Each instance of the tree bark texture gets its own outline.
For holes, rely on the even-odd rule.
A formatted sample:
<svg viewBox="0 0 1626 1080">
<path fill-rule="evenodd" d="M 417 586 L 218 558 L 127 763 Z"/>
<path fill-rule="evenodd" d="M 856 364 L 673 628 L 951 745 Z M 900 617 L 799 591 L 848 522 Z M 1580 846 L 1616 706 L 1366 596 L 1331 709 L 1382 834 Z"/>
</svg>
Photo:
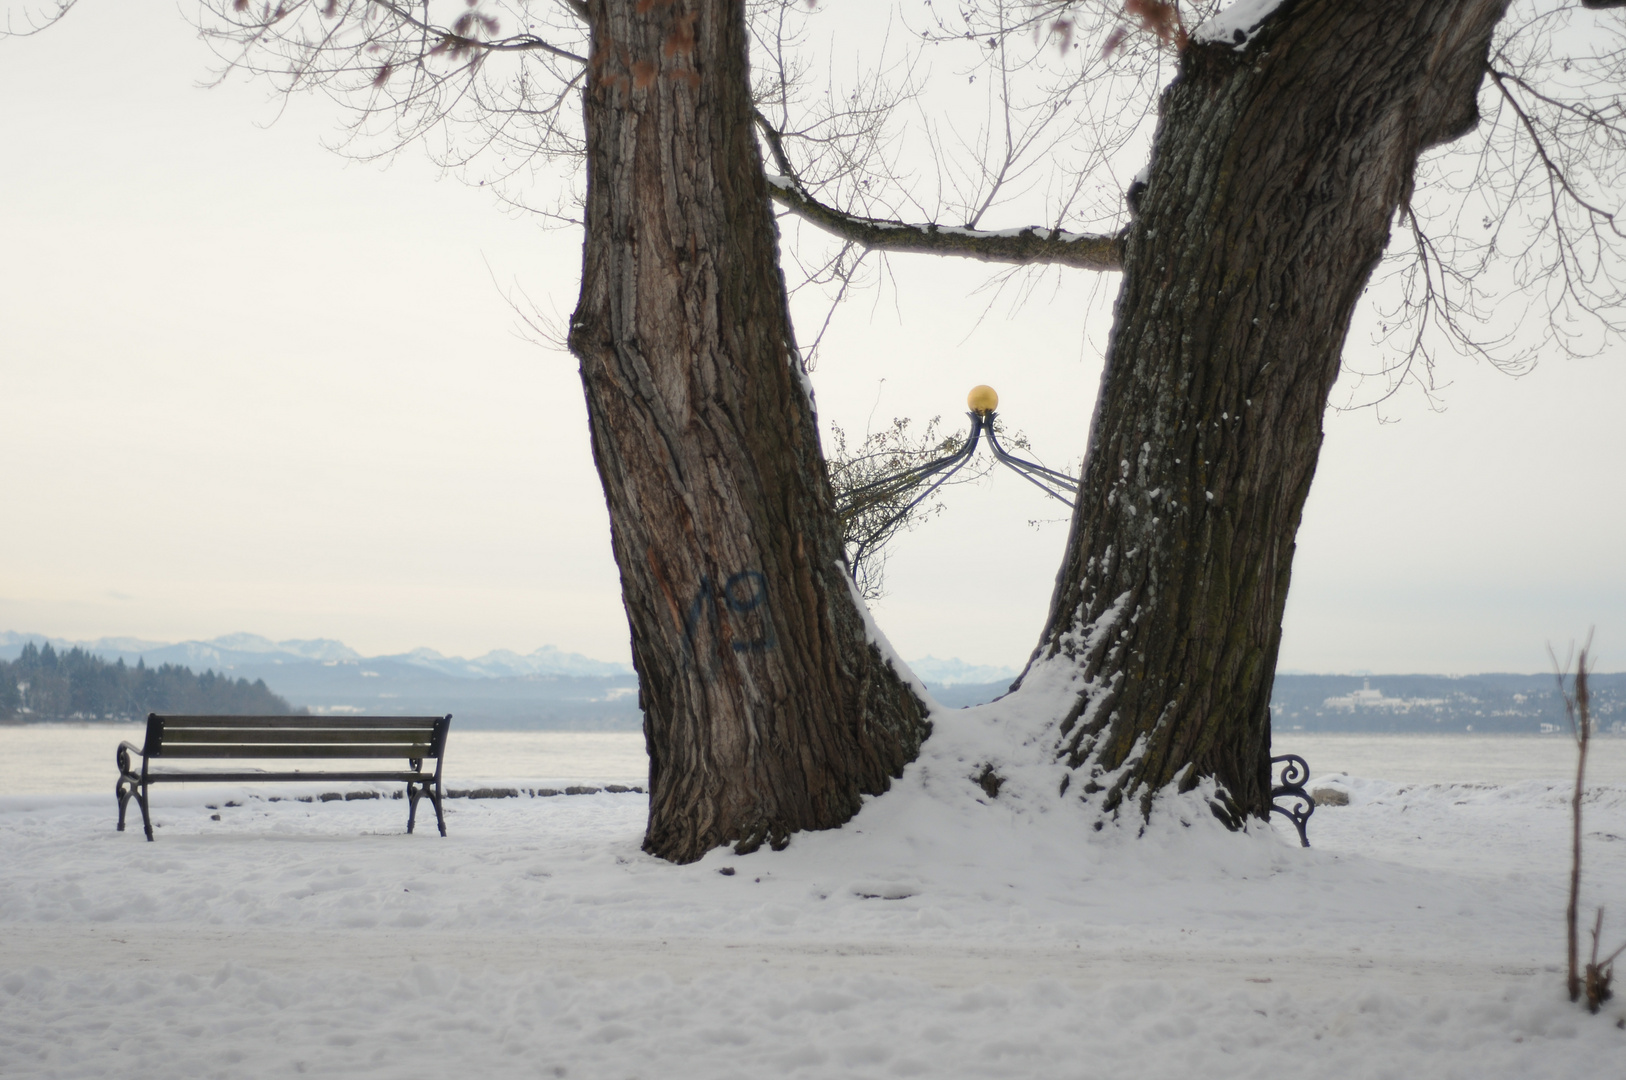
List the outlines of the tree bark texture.
<svg viewBox="0 0 1626 1080">
<path fill-rule="evenodd" d="M 593 452 L 605 491 L 644 711 L 652 796 L 644 850 L 675 861 L 691 861 L 722 844 L 783 846 L 793 830 L 836 827 L 857 812 L 863 794 L 881 793 L 915 755 L 928 729 L 923 706 L 869 643 L 847 576 L 806 377 L 793 341 L 772 213 L 752 124 L 743 0 L 588 0 L 592 41 L 585 95 L 588 177 L 583 285 L 569 336 L 586 392 Z"/>
<path fill-rule="evenodd" d="M 1297 529 L 1323 440 L 1322 419 L 1354 307 L 1386 245 L 1397 208 L 1409 198 L 1419 153 L 1471 130 L 1492 31 L 1506 0 L 1287 0 L 1246 47 L 1192 43 L 1163 98 L 1149 179 L 1127 237 L 1122 285 L 1068 548 L 1035 664 L 1063 655 L 1080 667 L 1079 692 L 1061 724 L 1060 756 L 1081 779 L 1082 794 L 1110 812 L 1132 798 L 1149 814 L 1153 793 L 1171 783 L 1189 791 L 1207 776 L 1219 781 L 1215 812 L 1232 825 L 1269 812 L 1269 703 Z"/>
</svg>

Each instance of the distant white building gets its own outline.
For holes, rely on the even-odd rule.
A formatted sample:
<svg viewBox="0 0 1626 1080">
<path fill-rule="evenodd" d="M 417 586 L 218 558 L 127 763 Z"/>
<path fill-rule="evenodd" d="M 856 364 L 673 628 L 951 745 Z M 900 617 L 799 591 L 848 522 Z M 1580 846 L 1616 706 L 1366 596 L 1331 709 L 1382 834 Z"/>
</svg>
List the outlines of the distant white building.
<svg viewBox="0 0 1626 1080">
<path fill-rule="evenodd" d="M 1384 709 L 1396 712 L 1408 712 L 1414 709 L 1439 707 L 1445 704 L 1445 698 L 1403 698 L 1385 697 L 1381 690 L 1371 688 L 1369 679 L 1363 679 L 1363 688 L 1347 695 L 1324 698 L 1323 708 L 1338 709 L 1352 712 L 1358 709 Z"/>
</svg>

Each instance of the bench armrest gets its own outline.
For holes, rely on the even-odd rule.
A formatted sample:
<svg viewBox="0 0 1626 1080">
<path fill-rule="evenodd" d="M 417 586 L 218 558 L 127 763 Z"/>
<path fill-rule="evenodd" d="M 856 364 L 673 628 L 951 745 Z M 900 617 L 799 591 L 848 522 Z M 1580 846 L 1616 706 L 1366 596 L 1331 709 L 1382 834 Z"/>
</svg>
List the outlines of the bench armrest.
<svg viewBox="0 0 1626 1080">
<path fill-rule="evenodd" d="M 127 741 L 122 741 L 116 751 L 116 763 L 120 771 L 121 776 L 136 778 L 136 774 L 132 767 L 130 755 L 133 754 L 144 759 L 145 757 L 144 750 Z"/>
</svg>

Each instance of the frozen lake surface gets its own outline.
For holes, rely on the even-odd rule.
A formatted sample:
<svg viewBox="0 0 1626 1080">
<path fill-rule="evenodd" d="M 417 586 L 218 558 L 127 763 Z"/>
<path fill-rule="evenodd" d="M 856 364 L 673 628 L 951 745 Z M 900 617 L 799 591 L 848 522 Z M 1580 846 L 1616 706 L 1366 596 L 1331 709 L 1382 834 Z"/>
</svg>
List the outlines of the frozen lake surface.
<svg viewBox="0 0 1626 1080">
<path fill-rule="evenodd" d="M 1307 734 L 1287 731 L 1273 737 L 1274 754 L 1296 753 L 1305 758 L 1315 776 L 1338 772 L 1393 781 L 1438 783 L 1449 782 L 1509 784 L 1527 780 L 1573 780 L 1576 764 L 1576 747 L 1570 735 Z M 1592 740 L 1588 764 L 1589 781 L 1626 784 L 1626 737 L 1599 734 Z"/>
<path fill-rule="evenodd" d="M 1575 750 L 1569 736 L 1493 735 L 1350 735 L 1291 732 L 1276 736 L 1275 753 L 1298 753 L 1307 759 L 1315 776 L 1343 771 L 1357 776 L 1409 782 L 1484 782 L 1502 784 L 1526 780 L 1561 780 L 1573 776 Z M 572 783 L 644 784 L 648 774 L 642 733 L 458 730 L 453 724 L 445 767 L 446 783 L 456 787 L 501 784 L 561 786 Z M 111 792 L 116 773 L 114 752 L 120 740 L 142 743 L 144 724 L 40 724 L 0 727 L 0 795 Z M 1626 737 L 1600 736 L 1594 741 L 1589 770 L 1591 780 L 1626 784 Z"/>
<path fill-rule="evenodd" d="M 642 733 L 594 732 L 457 730 L 455 722 L 448 739 L 443 781 L 449 786 L 478 786 L 501 782 L 561 785 L 578 782 L 644 784 L 648 774 Z M 41 724 L 0 727 L 0 795 L 105 792 L 110 799 L 116 777 L 115 749 L 125 739 L 139 746 L 144 738 L 145 724 Z M 286 764 L 246 762 L 245 767 L 286 768 Z"/>
</svg>

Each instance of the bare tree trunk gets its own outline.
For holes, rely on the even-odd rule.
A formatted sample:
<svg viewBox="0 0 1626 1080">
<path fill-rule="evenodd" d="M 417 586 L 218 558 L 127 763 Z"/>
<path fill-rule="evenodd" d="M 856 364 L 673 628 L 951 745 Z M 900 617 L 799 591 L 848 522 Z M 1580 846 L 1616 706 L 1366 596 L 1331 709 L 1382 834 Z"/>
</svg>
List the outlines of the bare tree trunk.
<svg viewBox="0 0 1626 1080">
<path fill-rule="evenodd" d="M 1191 45 L 1162 101 L 1152 169 L 1126 242 L 1123 281 L 1069 545 L 1035 664 L 1063 656 L 1082 669 L 1081 689 L 1061 725 L 1060 753 L 1107 812 L 1133 797 L 1147 813 L 1153 792 L 1173 782 L 1189 791 L 1207 776 L 1219 781 L 1216 813 L 1233 826 L 1269 810 L 1269 701 L 1297 530 L 1322 441 L 1322 419 L 1353 309 L 1388 240 L 1396 209 L 1409 198 L 1416 159 L 1425 148 L 1461 136 L 1477 122 L 1476 93 L 1505 0 L 1287 0 L 1243 52 L 1222 44 Z"/>
<path fill-rule="evenodd" d="M 1587 662 L 1587 648 L 1582 648 L 1574 681 L 1573 702 L 1566 694 L 1566 705 L 1575 728 L 1578 750 L 1575 786 L 1572 796 L 1572 867 L 1568 903 L 1566 911 L 1568 972 L 1567 988 L 1571 1002 L 1578 1001 L 1585 985 L 1579 968 L 1578 912 L 1583 839 L 1582 826 L 1585 773 L 1591 733 Z M 1599 930 L 1595 928 L 1593 958 L 1595 965 Z M 1563 693 L 1562 678 L 1559 691 Z M 1587 975 L 1593 975 L 1590 966 Z"/>
<path fill-rule="evenodd" d="M 605 490 L 637 668 L 650 762 L 651 807 L 644 850 L 677 861 L 691 861 L 720 844 L 783 846 L 791 830 L 835 827 L 856 813 L 863 794 L 880 793 L 915 754 L 928 729 L 922 706 L 868 642 L 846 573 L 806 377 L 793 342 L 768 195 L 752 127 L 743 0 L 588 0 L 592 47 L 587 79 L 588 188 L 582 293 L 569 335 L 586 391 L 595 459 Z"/>
</svg>

